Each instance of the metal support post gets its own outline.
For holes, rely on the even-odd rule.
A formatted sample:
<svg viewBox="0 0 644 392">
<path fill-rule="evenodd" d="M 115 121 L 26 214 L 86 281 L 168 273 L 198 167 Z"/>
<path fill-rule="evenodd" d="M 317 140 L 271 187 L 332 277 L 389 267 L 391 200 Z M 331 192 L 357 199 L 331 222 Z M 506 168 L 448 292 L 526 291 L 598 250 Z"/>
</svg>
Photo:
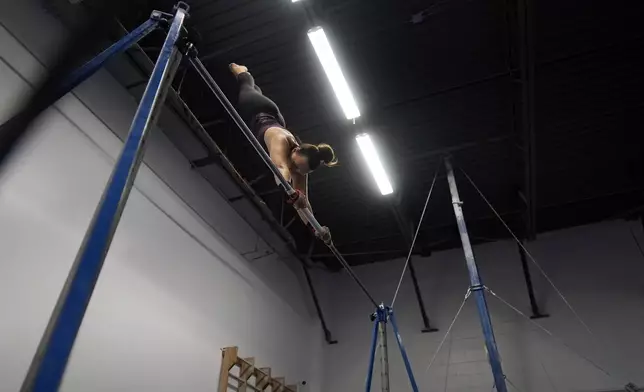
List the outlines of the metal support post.
<svg viewBox="0 0 644 392">
<path fill-rule="evenodd" d="M 112 45 L 80 68 L 73 72 L 57 85 L 52 86 L 52 90 L 40 99 L 35 98 L 33 102 L 0 126 L 0 162 L 7 156 L 25 132 L 28 124 L 38 115 L 88 78 L 104 65 L 106 61 L 116 55 L 125 51 L 157 28 L 166 14 L 154 10 L 150 19 Z"/>
<path fill-rule="evenodd" d="M 403 344 L 402 339 L 399 332 L 393 309 L 388 309 L 389 315 L 389 320 L 392 326 L 402 356 L 406 371 L 408 375 L 412 388 L 412 392 L 417 392 L 419 391 L 411 366 L 406 350 Z"/>
<path fill-rule="evenodd" d="M 470 288 L 475 297 L 489 359 L 496 387 L 498 392 L 507 392 L 507 388 L 499 354 L 495 339 L 492 325 L 482 284 L 469 238 L 462 209 L 462 202 L 460 199 L 450 158 L 445 159 L 447 174 L 454 212 L 456 218 L 468 269 L 470 277 Z"/>
<path fill-rule="evenodd" d="M 379 345 L 381 357 L 381 392 L 390 392 L 389 375 L 389 359 L 388 354 L 387 329 L 387 311 L 382 304 L 378 309 L 377 313 L 378 321 L 378 325 Z"/>
<path fill-rule="evenodd" d="M 369 361 L 368 372 L 365 384 L 365 388 L 366 392 L 370 392 L 371 388 L 375 358 L 375 354 L 378 341 L 379 325 L 380 323 L 377 314 L 372 315 L 373 327 L 372 339 L 371 344 Z"/>
<path fill-rule="evenodd" d="M 175 14 L 164 44 L 132 123 L 131 128 L 110 178 L 58 300 L 21 388 L 21 392 L 52 392 L 57 390 L 62 380 L 71 352 L 114 234 L 127 200 L 142 159 L 146 139 L 157 118 L 180 57 L 175 45 L 181 34 L 184 21 L 187 17 L 188 6 L 180 2 L 175 9 Z"/>
<path fill-rule="evenodd" d="M 527 289 L 531 307 L 532 314 L 530 318 L 532 319 L 545 318 L 550 316 L 541 312 L 538 305 L 536 300 L 529 267 L 526 256 L 524 248 L 518 244 L 518 249 L 520 256 L 523 271 Z"/>
<path fill-rule="evenodd" d="M 413 392 L 418 392 L 418 387 L 405 349 L 400 335 L 398 329 L 394 314 L 393 309 L 385 306 L 382 303 L 371 316 L 371 320 L 374 322 L 369 366 L 366 382 L 366 391 L 370 392 L 375 358 L 376 347 L 379 347 L 381 354 L 381 390 L 384 392 L 390 392 L 389 365 L 388 347 L 387 336 L 387 325 L 389 321 L 393 328 L 394 332 L 412 388 Z"/>
</svg>

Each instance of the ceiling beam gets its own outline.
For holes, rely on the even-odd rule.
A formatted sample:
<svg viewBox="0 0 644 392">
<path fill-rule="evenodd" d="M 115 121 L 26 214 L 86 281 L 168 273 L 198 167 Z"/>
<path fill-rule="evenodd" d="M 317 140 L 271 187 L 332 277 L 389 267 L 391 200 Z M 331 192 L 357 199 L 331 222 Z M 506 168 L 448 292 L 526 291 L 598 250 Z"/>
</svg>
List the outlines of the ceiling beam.
<svg viewBox="0 0 644 392">
<path fill-rule="evenodd" d="M 507 142 L 513 139 L 511 134 L 507 134 L 493 137 L 481 140 L 472 141 L 437 149 L 432 149 L 419 154 L 411 155 L 405 155 L 398 157 L 398 159 L 412 162 L 417 161 L 422 161 L 434 158 L 439 158 L 445 155 L 460 153 L 466 150 L 475 149 L 481 149 L 493 144 Z"/>
<path fill-rule="evenodd" d="M 400 249 L 394 249 L 390 250 L 367 251 L 361 252 L 345 252 L 341 253 L 346 257 L 351 256 L 364 256 L 385 255 L 394 255 L 391 257 L 395 257 L 398 255 L 402 255 L 404 251 Z M 311 254 L 311 258 L 315 259 L 316 258 L 335 258 L 336 256 L 332 253 L 319 253 L 315 254 Z"/>
</svg>

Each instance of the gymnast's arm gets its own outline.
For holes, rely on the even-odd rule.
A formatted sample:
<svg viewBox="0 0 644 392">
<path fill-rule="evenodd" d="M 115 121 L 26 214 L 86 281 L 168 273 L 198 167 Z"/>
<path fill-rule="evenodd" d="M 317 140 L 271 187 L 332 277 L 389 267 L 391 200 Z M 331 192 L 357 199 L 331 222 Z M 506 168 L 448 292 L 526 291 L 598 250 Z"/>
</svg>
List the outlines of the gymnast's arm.
<svg viewBox="0 0 644 392">
<path fill-rule="evenodd" d="M 301 210 L 304 208 L 310 208 L 306 194 L 306 178 L 295 171 L 291 172 L 290 167 L 290 161 L 291 145 L 288 139 L 282 133 L 272 134 L 266 133 L 266 140 L 269 154 L 271 159 L 287 182 L 293 181 L 293 185 L 295 189 L 302 192 L 294 204 L 298 214 L 305 225 L 309 223 L 308 220 Z M 280 181 L 276 178 L 276 183 L 281 186 Z"/>
<path fill-rule="evenodd" d="M 295 204 L 298 214 L 302 220 L 305 224 L 309 223 L 308 220 L 301 210 L 305 208 L 309 209 L 309 211 L 313 212 L 310 204 L 308 198 L 308 175 L 303 175 L 295 171 L 294 171 L 292 175 L 293 183 L 292 181 L 293 186 L 296 190 L 300 192 L 300 196 Z"/>
<path fill-rule="evenodd" d="M 291 172 L 289 167 L 290 153 L 290 145 L 286 137 L 279 135 L 272 135 L 269 140 L 266 140 L 269 154 L 271 159 L 282 175 L 287 182 L 291 182 Z M 282 185 L 276 176 L 276 181 L 279 187 Z"/>
<path fill-rule="evenodd" d="M 301 194 L 298 200 L 295 204 L 298 214 L 306 226 L 309 222 L 302 209 L 304 208 L 308 209 L 312 214 L 313 212 L 308 199 L 308 175 L 303 175 L 295 171 L 292 174 L 294 188 L 300 192 Z M 326 243 L 331 242 L 331 236 L 328 227 L 322 226 L 320 231 L 315 232 L 316 236 Z"/>
</svg>

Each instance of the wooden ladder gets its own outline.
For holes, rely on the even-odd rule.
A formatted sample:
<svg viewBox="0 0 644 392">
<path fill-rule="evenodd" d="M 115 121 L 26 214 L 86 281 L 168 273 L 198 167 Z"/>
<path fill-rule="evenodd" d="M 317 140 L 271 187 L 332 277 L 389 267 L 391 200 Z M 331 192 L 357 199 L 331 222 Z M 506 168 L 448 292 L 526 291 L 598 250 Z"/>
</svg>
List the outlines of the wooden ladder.
<svg viewBox="0 0 644 392">
<path fill-rule="evenodd" d="M 247 358 L 242 358 L 238 356 L 238 347 L 227 347 L 222 350 L 222 358 L 218 390 L 218 392 L 226 392 L 230 390 L 241 392 L 264 392 L 270 387 L 270 392 L 297 392 L 297 385 L 286 385 L 284 377 L 272 377 L 270 368 L 260 368 L 255 366 L 255 360 L 253 357 Z M 237 375 L 233 374 L 234 369 L 238 370 Z M 254 382 L 249 381 L 254 375 Z"/>
</svg>

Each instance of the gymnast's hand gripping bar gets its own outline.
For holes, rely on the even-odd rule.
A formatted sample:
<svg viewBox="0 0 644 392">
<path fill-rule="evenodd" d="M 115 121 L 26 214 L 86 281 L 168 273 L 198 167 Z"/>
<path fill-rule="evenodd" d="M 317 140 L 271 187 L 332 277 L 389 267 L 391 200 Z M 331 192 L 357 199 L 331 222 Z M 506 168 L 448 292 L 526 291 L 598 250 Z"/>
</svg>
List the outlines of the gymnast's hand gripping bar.
<svg viewBox="0 0 644 392">
<path fill-rule="evenodd" d="M 210 89 L 215 95 L 236 124 L 244 134 L 261 158 L 278 180 L 288 195 L 293 196 L 297 192 L 284 177 L 272 161 L 270 157 L 252 132 L 225 95 L 212 76 L 207 70 L 203 64 L 196 56 L 196 51 L 189 51 L 190 62 L 195 69 Z M 330 250 L 356 283 L 357 283 L 374 306 L 378 307 L 378 304 L 337 249 L 330 239 L 326 244 Z M 323 234 L 323 228 L 308 208 L 301 210 L 313 228 L 316 234 Z"/>
</svg>

